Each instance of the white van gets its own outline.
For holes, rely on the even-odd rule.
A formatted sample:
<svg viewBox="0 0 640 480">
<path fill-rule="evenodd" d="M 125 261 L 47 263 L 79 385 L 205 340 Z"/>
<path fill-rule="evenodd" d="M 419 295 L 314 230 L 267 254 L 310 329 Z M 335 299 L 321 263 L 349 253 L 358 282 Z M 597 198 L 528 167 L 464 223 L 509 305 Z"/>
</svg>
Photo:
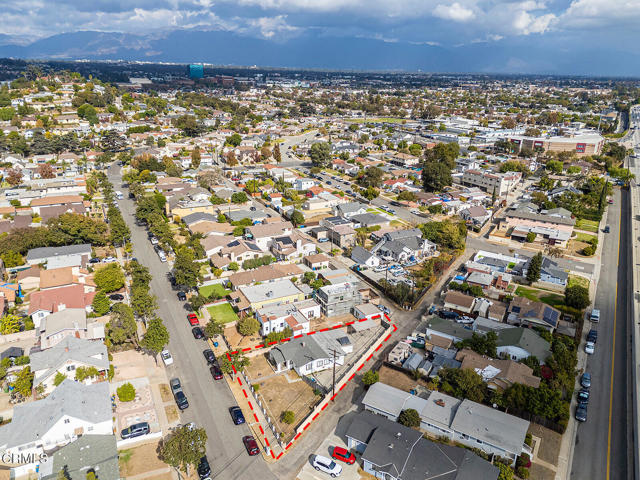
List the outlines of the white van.
<svg viewBox="0 0 640 480">
<path fill-rule="evenodd" d="M 123 199 L 123 193 L 120 191 L 115 191 L 115 195 L 117 199 Z"/>
</svg>

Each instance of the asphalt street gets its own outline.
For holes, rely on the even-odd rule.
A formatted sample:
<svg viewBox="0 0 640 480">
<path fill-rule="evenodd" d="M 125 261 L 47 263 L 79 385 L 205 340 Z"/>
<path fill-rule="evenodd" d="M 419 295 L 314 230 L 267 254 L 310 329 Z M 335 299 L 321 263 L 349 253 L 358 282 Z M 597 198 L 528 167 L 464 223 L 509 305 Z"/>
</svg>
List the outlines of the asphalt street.
<svg viewBox="0 0 640 480">
<path fill-rule="evenodd" d="M 592 384 L 588 412 L 588 420 L 578 426 L 571 475 L 571 479 L 631 479 L 633 469 L 631 419 L 631 398 L 629 362 L 631 358 L 630 309 L 632 282 L 630 214 L 629 191 L 617 189 L 614 194 L 614 205 L 609 208 L 608 220 L 611 231 L 603 245 L 603 256 L 600 276 L 594 305 L 601 310 L 601 322 L 592 326 L 599 331 L 595 354 L 588 358 L 586 371 L 592 373 Z M 587 321 L 584 330 L 585 336 L 591 326 Z"/>
<path fill-rule="evenodd" d="M 227 410 L 236 403 L 225 381 L 213 381 L 202 353 L 206 346 L 205 342 L 193 338 L 186 316 L 187 312 L 182 301 L 178 301 L 176 294 L 167 278 L 169 267 L 160 261 L 147 238 L 146 230 L 135 225 L 135 205 L 133 200 L 126 198 L 119 201 L 123 216 L 132 231 L 133 253 L 139 262 L 147 267 L 152 275 L 151 289 L 158 299 L 158 314 L 163 320 L 170 333 L 170 342 L 168 347 L 174 358 L 174 364 L 168 367 L 168 378 L 179 377 L 191 406 L 182 414 L 181 423 L 195 422 L 198 427 L 205 428 L 208 436 L 207 455 L 212 468 L 212 479 L 226 480 L 249 479 L 271 480 L 276 478 L 270 471 L 261 456 L 249 457 L 241 441 L 242 437 L 251 433 L 246 425 L 235 426 Z M 123 182 L 118 168 L 114 163 L 109 170 L 109 179 L 117 190 Z"/>
</svg>

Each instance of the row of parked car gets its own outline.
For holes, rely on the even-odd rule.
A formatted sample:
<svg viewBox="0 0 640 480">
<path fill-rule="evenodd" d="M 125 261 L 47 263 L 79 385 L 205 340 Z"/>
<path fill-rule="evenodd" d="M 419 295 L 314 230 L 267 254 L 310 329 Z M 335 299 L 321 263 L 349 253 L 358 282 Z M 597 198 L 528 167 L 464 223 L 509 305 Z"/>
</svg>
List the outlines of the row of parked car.
<svg viewBox="0 0 640 480">
<path fill-rule="evenodd" d="M 577 395 L 577 404 L 575 412 L 575 417 L 577 421 L 584 422 L 587 420 L 587 410 L 589 399 L 592 380 L 590 372 L 586 372 L 581 375 L 580 382 L 581 388 Z M 595 353 L 595 347 L 598 337 L 598 333 L 596 329 L 592 327 L 588 333 L 584 349 L 586 354 L 591 355 Z M 592 324 L 599 323 L 600 319 L 600 309 L 593 309 L 590 314 L 589 319 Z"/>
</svg>

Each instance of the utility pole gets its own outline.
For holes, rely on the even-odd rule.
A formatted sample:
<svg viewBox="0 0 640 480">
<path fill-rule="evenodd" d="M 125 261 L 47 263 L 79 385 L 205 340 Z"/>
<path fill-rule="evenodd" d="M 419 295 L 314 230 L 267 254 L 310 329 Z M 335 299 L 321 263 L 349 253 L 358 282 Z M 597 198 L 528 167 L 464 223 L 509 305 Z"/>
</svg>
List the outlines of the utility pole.
<svg viewBox="0 0 640 480">
<path fill-rule="evenodd" d="M 332 390 L 332 398 L 334 402 L 335 400 L 335 385 L 336 365 L 336 350 L 332 348 L 333 358 L 333 371 Z"/>
</svg>

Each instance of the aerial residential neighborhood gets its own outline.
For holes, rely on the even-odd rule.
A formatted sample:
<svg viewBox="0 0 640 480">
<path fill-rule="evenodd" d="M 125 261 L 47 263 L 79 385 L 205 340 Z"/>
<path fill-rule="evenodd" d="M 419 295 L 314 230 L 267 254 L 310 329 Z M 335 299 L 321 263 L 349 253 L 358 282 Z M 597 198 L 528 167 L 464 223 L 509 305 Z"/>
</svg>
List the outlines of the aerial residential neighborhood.
<svg viewBox="0 0 640 480">
<path fill-rule="evenodd" d="M 615 370 L 635 359 L 623 346 L 636 336 L 616 330 L 632 314 L 617 296 L 636 288 L 634 281 L 617 281 L 633 263 L 629 233 L 636 192 L 633 142 L 625 132 L 636 127 L 633 87 L 587 79 L 567 83 L 496 76 L 489 87 L 473 76 L 466 82 L 416 75 L 411 86 L 392 73 L 376 78 L 360 75 L 253 71 L 225 74 L 203 65 L 122 65 L 116 78 L 99 63 L 76 64 L 76 72 L 52 62 L 25 62 L 20 69 L 3 61 L 0 91 L 0 274 L 0 421 L 1 460 L 13 479 L 298 479 L 477 480 L 596 478 L 612 458 L 601 438 L 611 435 L 618 459 L 620 438 L 635 418 L 631 409 L 632 385 L 613 387 Z M 593 456 L 600 458 L 593 477 L 584 468 Z"/>
</svg>

